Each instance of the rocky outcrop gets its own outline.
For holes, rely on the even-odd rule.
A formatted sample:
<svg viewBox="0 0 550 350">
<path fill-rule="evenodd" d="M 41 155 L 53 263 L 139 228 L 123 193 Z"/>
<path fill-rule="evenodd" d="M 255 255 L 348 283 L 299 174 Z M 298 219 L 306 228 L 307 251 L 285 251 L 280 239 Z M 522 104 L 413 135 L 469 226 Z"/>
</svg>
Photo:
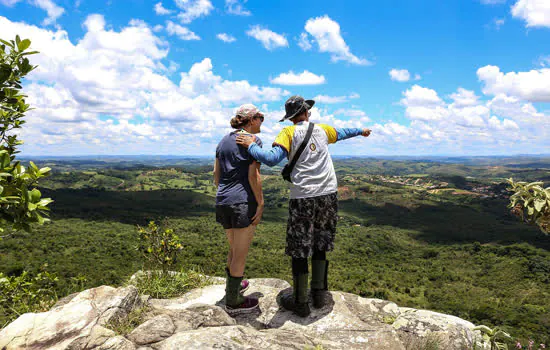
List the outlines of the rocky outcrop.
<svg viewBox="0 0 550 350">
<path fill-rule="evenodd" d="M 224 285 L 216 284 L 195 290 L 173 299 L 152 299 L 139 295 L 134 287 L 114 288 L 105 286 L 88 290 L 64 300 L 48 312 L 23 315 L 0 332 L 0 350 L 21 349 L 211 349 L 215 348 L 232 349 L 346 349 L 416 349 L 425 347 L 426 342 L 437 343 L 440 349 L 484 349 L 489 347 L 481 343 L 481 335 L 473 329 L 474 325 L 456 317 L 424 310 L 402 308 L 391 302 L 378 299 L 369 299 L 342 292 L 331 292 L 326 294 L 326 306 L 321 309 L 312 309 L 311 315 L 306 318 L 300 318 L 279 307 L 278 300 L 284 293 L 291 293 L 290 285 L 285 281 L 274 279 L 253 279 L 247 294 L 260 298 L 260 307 L 257 312 L 231 317 L 223 310 Z M 147 306 L 147 310 L 141 324 L 124 337 L 105 327 L 113 320 L 123 320 L 133 309 Z M 214 283 L 221 283 L 218 278 Z"/>
</svg>

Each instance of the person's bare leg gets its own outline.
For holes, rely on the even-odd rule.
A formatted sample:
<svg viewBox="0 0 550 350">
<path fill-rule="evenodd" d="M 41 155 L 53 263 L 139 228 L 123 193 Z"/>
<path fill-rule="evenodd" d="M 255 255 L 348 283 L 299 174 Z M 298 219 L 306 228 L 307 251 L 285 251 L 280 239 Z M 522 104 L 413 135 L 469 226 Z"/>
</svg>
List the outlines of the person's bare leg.
<svg viewBox="0 0 550 350">
<path fill-rule="evenodd" d="M 234 229 L 228 229 L 224 231 L 226 231 L 226 235 L 230 246 L 227 258 L 227 268 L 230 269 L 232 258 L 232 249 L 234 237 Z"/>
<path fill-rule="evenodd" d="M 250 245 L 254 234 L 255 226 L 252 225 L 245 228 L 233 229 L 233 243 L 231 246 L 231 257 L 230 272 L 231 276 L 238 277 L 243 276 L 245 267 L 246 260 Z"/>
</svg>

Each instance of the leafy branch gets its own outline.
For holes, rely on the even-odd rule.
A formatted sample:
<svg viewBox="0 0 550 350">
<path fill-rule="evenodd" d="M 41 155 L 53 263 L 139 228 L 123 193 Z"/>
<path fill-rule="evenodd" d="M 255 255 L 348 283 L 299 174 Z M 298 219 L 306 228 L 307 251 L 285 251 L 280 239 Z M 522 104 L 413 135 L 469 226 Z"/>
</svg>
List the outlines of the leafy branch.
<svg viewBox="0 0 550 350">
<path fill-rule="evenodd" d="M 29 111 L 31 107 L 24 101 L 27 96 L 22 93 L 21 79 L 37 67 L 31 65 L 27 56 L 38 53 L 37 51 L 28 51 L 32 42 L 28 39 L 21 40 L 18 35 L 14 40 L 7 41 L 0 39 L 0 234 L 7 231 L 11 233 L 1 236 L 0 239 L 12 237 L 20 230 L 31 231 L 33 223 L 43 224 L 48 221 L 48 205 L 54 201 L 49 198 L 42 198 L 41 192 L 34 187 L 39 179 L 50 174 L 51 168 L 38 168 L 32 161 L 27 168 L 16 160 L 17 147 L 24 143 L 18 139 L 18 135 L 13 133 L 16 129 L 20 129 L 25 123 L 25 113 Z"/>
<path fill-rule="evenodd" d="M 511 187 L 507 190 L 515 192 L 510 198 L 510 203 L 507 207 L 512 208 L 511 213 L 527 223 L 537 225 L 541 231 L 547 234 L 550 233 L 550 187 L 543 188 L 543 182 L 535 182 L 531 183 L 523 182 L 514 182 L 511 178 L 507 180 Z"/>
</svg>

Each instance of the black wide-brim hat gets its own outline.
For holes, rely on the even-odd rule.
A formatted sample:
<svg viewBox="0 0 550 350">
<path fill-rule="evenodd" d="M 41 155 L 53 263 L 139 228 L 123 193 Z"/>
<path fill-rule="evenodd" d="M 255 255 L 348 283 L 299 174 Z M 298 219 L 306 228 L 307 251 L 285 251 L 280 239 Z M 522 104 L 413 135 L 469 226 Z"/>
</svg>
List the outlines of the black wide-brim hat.
<svg viewBox="0 0 550 350">
<path fill-rule="evenodd" d="M 316 102 L 313 100 L 304 100 L 303 96 L 295 95 L 289 98 L 285 103 L 285 109 L 286 113 L 284 117 L 279 121 L 281 122 L 285 120 L 293 118 L 304 111 L 304 109 L 307 110 L 311 109 Z"/>
</svg>

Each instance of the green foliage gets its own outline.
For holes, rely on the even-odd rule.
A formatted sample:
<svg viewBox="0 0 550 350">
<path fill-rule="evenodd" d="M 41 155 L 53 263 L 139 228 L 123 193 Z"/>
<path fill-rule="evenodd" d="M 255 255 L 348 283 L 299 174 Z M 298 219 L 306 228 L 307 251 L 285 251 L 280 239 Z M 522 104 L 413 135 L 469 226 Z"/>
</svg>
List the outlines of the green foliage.
<svg viewBox="0 0 550 350">
<path fill-rule="evenodd" d="M 154 298 L 158 299 L 169 298 L 180 296 L 192 289 L 206 286 L 211 284 L 208 278 L 192 269 L 182 269 L 178 272 L 173 272 L 151 271 L 138 273 L 135 279 L 131 280 L 129 284 L 135 285 L 139 292 L 139 294 L 145 295 L 149 295 Z"/>
<path fill-rule="evenodd" d="M 25 103 L 25 96 L 22 92 L 21 79 L 34 69 L 26 56 L 37 53 L 33 51 L 27 51 L 31 43 L 29 39 L 21 40 L 17 35 L 15 40 L 7 41 L 0 39 L 0 193 L 0 232 L 9 231 L 8 237 L 20 230 L 30 231 L 33 223 L 42 224 L 50 220 L 46 218 L 48 205 L 53 201 L 49 198 L 41 198 L 41 193 L 37 188 L 32 188 L 40 178 L 47 176 L 50 172 L 50 168 L 38 168 L 32 161 L 27 168 L 15 159 L 15 154 L 19 153 L 16 148 L 23 143 L 16 135 L 11 134 L 13 130 L 21 128 L 25 122 L 23 119 L 30 106 Z"/>
<path fill-rule="evenodd" d="M 105 327 L 114 331 L 118 335 L 125 336 L 132 332 L 136 328 L 145 321 L 147 316 L 151 311 L 149 307 L 145 306 L 144 307 L 132 309 L 130 313 L 126 317 L 122 317 L 117 319 L 113 319 L 105 325 Z"/>
<path fill-rule="evenodd" d="M 139 244 L 138 249 L 149 263 L 151 267 L 159 267 L 164 272 L 168 271 L 168 269 L 176 263 L 178 254 L 183 248 L 179 237 L 175 234 L 173 229 L 169 228 L 162 228 L 156 225 L 154 221 L 150 221 L 147 227 L 138 226 L 137 230 L 139 235 Z"/>
<path fill-rule="evenodd" d="M 515 182 L 510 178 L 508 181 L 512 187 L 508 190 L 515 192 L 510 197 L 510 201 L 509 208 L 513 208 L 512 213 L 528 223 L 537 225 L 541 231 L 547 234 L 550 233 L 550 187 L 543 188 L 544 182 L 538 182 L 529 183 L 525 182 Z"/>
<path fill-rule="evenodd" d="M 548 285 L 550 281 L 550 235 L 541 235 L 537 229 L 519 222 L 506 211 L 505 185 L 491 186 L 492 182 L 504 181 L 483 175 L 493 170 L 461 166 L 462 176 L 483 176 L 475 180 L 483 183 L 489 194 L 503 191 L 503 196 L 484 198 L 479 195 L 454 194 L 450 191 L 435 193 L 417 191 L 409 184 L 392 187 L 380 179 L 397 180 L 384 175 L 370 181 L 370 161 L 335 162 L 337 172 L 346 166 L 350 172 L 339 179 L 339 184 L 349 190 L 340 192 L 338 233 L 334 251 L 328 254 L 332 264 L 328 282 L 331 290 L 339 290 L 367 297 L 379 296 L 403 306 L 432 310 L 454 315 L 478 324 L 501 328 L 523 342 L 530 338 L 548 343 L 550 335 Z M 52 224 L 39 227 L 36 232 L 0 242 L 0 271 L 15 276 L 25 270 L 37 274 L 42 263 L 49 262 L 49 268 L 59 276 L 57 291 L 59 296 L 65 295 L 79 274 L 86 277 L 80 290 L 104 284 L 119 286 L 143 266 L 143 258 L 135 248 L 137 224 L 147 226 L 149 220 L 169 217 L 164 227 L 171 227 L 185 243 L 172 270 L 182 271 L 199 267 L 206 275 L 223 276 L 228 248 L 223 228 L 215 221 L 213 192 L 204 195 L 200 187 L 185 189 L 170 187 L 174 180 L 184 180 L 201 187 L 211 176 L 211 166 L 203 172 L 199 172 L 200 163 L 191 164 L 197 170 L 192 173 L 187 165 L 173 170 L 131 165 L 126 169 L 110 158 L 94 165 L 88 160 L 51 161 L 45 164 L 59 171 L 40 183 L 43 194 L 56 199 L 52 206 Z M 268 277 L 290 280 L 290 259 L 284 255 L 288 196 L 288 186 L 276 174 L 264 176 L 264 190 L 267 209 L 262 224 L 258 226 L 247 260 L 246 272 L 247 278 Z M 459 166 L 417 162 L 398 163 L 385 160 L 385 166 L 403 173 L 430 174 L 430 167 L 442 173 L 458 171 Z M 143 286 L 146 294 L 179 295 L 186 287 L 165 287 L 175 284 L 152 279 Z M 499 174 L 512 174 L 522 180 L 532 177 L 544 178 L 545 171 L 526 172 L 523 168 L 498 167 Z M 129 186 L 99 190 L 106 184 L 95 181 L 97 174 L 115 178 Z M 147 179 L 146 186 L 156 188 L 166 185 L 163 190 L 139 191 L 133 187 L 138 178 Z M 437 184 L 438 180 L 431 175 L 419 179 L 418 184 Z M 468 188 L 474 182 L 468 177 Z"/>
<path fill-rule="evenodd" d="M 492 329 L 484 325 L 480 325 L 472 329 L 481 331 L 483 338 L 485 342 L 490 343 L 491 347 L 491 350 L 507 350 L 508 346 L 503 342 L 498 340 L 510 341 L 513 338 L 507 333 L 503 331 L 500 327 L 495 327 Z"/>
<path fill-rule="evenodd" d="M 0 328 L 2 328 L 22 314 L 30 312 L 43 312 L 50 308 L 57 300 L 56 287 L 58 280 L 56 275 L 48 272 L 44 269 L 43 271 L 34 276 L 25 271 L 20 276 L 7 276 L 0 272 Z"/>
</svg>

